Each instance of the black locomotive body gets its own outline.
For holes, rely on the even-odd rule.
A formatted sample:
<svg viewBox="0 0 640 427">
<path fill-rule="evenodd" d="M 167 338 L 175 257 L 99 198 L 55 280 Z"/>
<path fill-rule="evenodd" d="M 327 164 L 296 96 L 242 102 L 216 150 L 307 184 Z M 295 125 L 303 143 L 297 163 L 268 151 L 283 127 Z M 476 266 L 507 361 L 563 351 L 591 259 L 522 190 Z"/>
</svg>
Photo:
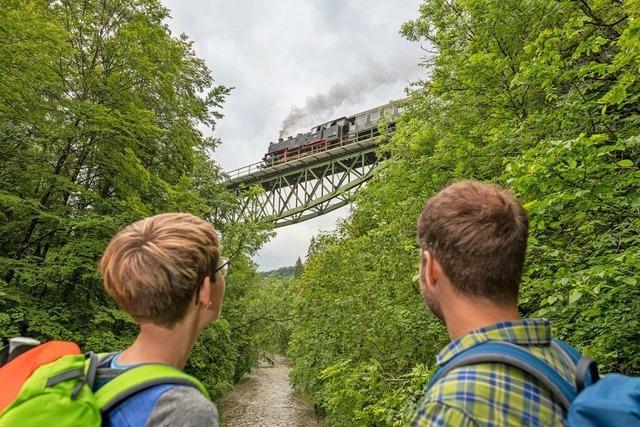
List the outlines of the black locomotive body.
<svg viewBox="0 0 640 427">
<path fill-rule="evenodd" d="M 392 101 L 378 107 L 347 117 L 341 117 L 313 127 L 308 133 L 299 133 L 294 137 L 290 136 L 275 143 L 271 143 L 268 150 L 263 159 L 265 168 L 339 146 L 345 145 L 373 137 L 378 134 L 378 121 L 384 117 L 389 128 L 393 130 L 397 118 L 403 110 L 402 101 Z"/>
</svg>

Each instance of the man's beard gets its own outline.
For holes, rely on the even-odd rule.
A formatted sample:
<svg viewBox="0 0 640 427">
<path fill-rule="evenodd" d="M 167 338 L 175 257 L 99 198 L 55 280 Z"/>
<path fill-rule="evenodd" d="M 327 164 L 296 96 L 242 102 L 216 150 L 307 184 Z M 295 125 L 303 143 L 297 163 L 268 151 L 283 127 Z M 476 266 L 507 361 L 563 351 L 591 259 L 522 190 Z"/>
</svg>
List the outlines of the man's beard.
<svg viewBox="0 0 640 427">
<path fill-rule="evenodd" d="M 427 287 L 423 288 L 422 296 L 425 303 L 431 312 L 443 322 L 445 321 L 441 304 L 438 298 L 433 295 L 429 292 Z"/>
</svg>

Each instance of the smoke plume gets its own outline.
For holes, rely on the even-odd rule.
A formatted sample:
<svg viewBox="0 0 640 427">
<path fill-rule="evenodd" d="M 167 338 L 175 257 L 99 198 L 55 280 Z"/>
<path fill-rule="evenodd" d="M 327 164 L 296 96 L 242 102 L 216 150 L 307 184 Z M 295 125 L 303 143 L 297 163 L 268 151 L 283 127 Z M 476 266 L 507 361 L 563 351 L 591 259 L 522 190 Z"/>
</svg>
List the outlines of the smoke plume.
<svg viewBox="0 0 640 427">
<path fill-rule="evenodd" d="M 352 76 L 347 80 L 333 84 L 326 93 L 318 94 L 307 98 L 304 106 L 292 106 L 290 111 L 283 121 L 279 135 L 281 139 L 295 131 L 308 130 L 311 126 L 319 124 L 335 118 L 334 116 L 341 108 L 361 101 L 372 91 L 380 86 L 392 84 L 407 78 L 407 71 L 417 68 L 415 63 L 411 57 L 411 62 L 407 60 L 396 62 L 393 70 L 378 63 L 371 62 L 366 72 Z"/>
</svg>

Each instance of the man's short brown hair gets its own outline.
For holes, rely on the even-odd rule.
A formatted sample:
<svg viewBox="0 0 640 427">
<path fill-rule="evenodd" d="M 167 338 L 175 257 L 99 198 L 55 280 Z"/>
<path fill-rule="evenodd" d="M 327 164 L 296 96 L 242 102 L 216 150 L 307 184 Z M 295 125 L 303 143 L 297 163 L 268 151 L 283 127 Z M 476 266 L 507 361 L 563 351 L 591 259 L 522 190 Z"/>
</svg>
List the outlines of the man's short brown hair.
<svg viewBox="0 0 640 427">
<path fill-rule="evenodd" d="M 463 181 L 446 187 L 426 202 L 418 221 L 418 240 L 423 250 L 428 250 L 439 263 L 455 288 L 462 294 L 473 297 L 483 297 L 500 304 L 508 304 L 517 302 L 519 286 L 523 270 L 527 242 L 528 224 L 527 214 L 517 199 L 509 192 L 494 184 L 471 181 Z"/>
<path fill-rule="evenodd" d="M 105 289 L 118 303 L 121 308 L 126 311 L 138 322 L 148 322 L 167 327 L 171 327 L 185 317 L 189 303 L 194 304 L 195 293 L 206 276 L 210 276 L 219 262 L 220 254 L 218 237 L 212 225 L 193 215 L 181 213 L 168 213 L 147 218 L 129 225 L 115 235 L 107 247 L 100 263 L 100 270 L 103 276 Z"/>
</svg>

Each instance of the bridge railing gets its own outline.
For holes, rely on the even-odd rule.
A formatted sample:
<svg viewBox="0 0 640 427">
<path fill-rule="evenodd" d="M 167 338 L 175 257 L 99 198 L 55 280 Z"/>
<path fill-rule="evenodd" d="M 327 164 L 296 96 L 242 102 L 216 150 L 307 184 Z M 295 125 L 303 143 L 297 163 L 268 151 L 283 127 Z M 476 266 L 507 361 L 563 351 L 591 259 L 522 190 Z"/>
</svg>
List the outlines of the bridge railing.
<svg viewBox="0 0 640 427">
<path fill-rule="evenodd" d="M 224 173 L 228 175 L 228 179 L 234 179 L 243 176 L 248 175 L 259 170 L 265 169 L 265 161 L 261 161 L 230 171 Z"/>
<path fill-rule="evenodd" d="M 270 157 L 261 161 L 227 172 L 228 179 L 231 180 L 259 171 L 263 171 L 268 168 L 302 158 L 310 156 L 355 143 L 369 140 L 381 135 L 377 128 L 373 128 L 367 131 L 359 133 L 348 138 L 342 138 L 337 141 L 322 141 L 324 142 L 301 147 L 294 151 L 286 151 L 282 154 Z M 394 130 L 390 129 L 391 133 Z"/>
</svg>

